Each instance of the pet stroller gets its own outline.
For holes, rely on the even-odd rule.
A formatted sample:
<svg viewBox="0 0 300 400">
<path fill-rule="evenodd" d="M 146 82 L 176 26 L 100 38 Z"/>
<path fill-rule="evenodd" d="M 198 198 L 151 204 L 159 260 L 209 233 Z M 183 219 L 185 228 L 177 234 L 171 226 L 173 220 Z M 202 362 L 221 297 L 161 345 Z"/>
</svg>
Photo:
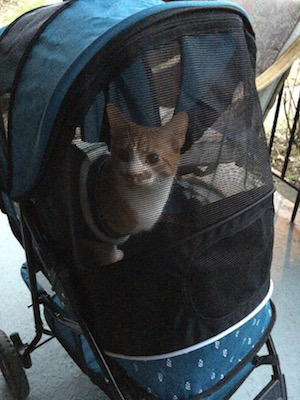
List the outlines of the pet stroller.
<svg viewBox="0 0 300 400">
<path fill-rule="evenodd" d="M 270 300 L 272 289 L 270 276 L 273 236 L 273 188 L 259 102 L 255 87 L 255 43 L 253 31 L 244 10 L 230 3 L 217 1 L 163 2 L 159 0 L 129 1 L 73 0 L 32 10 L 1 31 L 0 47 L 1 140 L 0 153 L 1 208 L 7 215 L 13 232 L 26 250 L 27 262 L 22 267 L 22 277 L 32 293 L 36 335 L 29 344 L 23 343 L 17 333 L 8 337 L 1 331 L 0 359 L 1 369 L 15 399 L 26 399 L 30 389 L 23 369 L 31 366 L 30 356 L 44 335 L 55 336 L 83 371 L 112 399 L 211 399 L 228 399 L 256 367 L 266 364 L 274 368 L 270 383 L 257 395 L 257 399 L 287 399 L 285 383 L 270 334 L 275 318 L 275 309 Z M 161 217 L 151 230 L 131 236 L 117 246 L 124 252 L 124 258 L 114 264 L 98 267 L 89 256 L 85 263 L 77 260 L 75 245 L 70 253 L 65 250 L 64 241 L 46 233 L 54 220 L 44 212 L 44 206 L 57 188 L 57 177 L 63 169 L 67 150 L 73 138 L 95 148 L 112 146 L 106 110 L 106 103 L 112 103 L 131 121 L 144 126 L 158 127 L 167 123 L 173 115 L 183 111 L 188 114 L 188 128 L 175 181 Z M 72 241 L 77 236 L 81 227 L 77 213 L 78 205 L 69 198 L 69 215 L 57 215 L 62 230 L 68 225 Z M 69 177 L 71 182 L 78 182 L 78 169 L 74 162 Z M 265 343 L 269 352 L 265 355 L 257 354 Z M 48 327 L 41 320 L 42 307 Z"/>
</svg>

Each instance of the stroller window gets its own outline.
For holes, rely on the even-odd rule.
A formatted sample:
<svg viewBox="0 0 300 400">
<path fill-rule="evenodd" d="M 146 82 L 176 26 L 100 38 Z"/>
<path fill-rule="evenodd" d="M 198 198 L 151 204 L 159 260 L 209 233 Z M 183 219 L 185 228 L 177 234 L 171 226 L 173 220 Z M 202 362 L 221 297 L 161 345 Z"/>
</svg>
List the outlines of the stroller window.
<svg viewBox="0 0 300 400">
<path fill-rule="evenodd" d="M 244 35 L 234 25 L 229 27 L 218 24 L 215 34 L 207 33 L 202 26 L 197 33 L 192 25 L 174 39 L 174 34 L 156 41 L 154 33 L 149 45 L 138 51 L 136 49 L 139 38 L 128 44 L 126 55 L 119 54 L 109 66 L 114 76 L 106 82 L 98 82 L 95 76 L 93 84 L 101 88 L 90 101 L 90 106 L 83 119 L 80 130 L 82 139 L 87 142 L 104 142 L 110 149 L 111 141 L 109 124 L 105 108 L 108 103 L 114 104 L 130 122 L 144 126 L 153 127 L 165 126 L 177 113 L 186 112 L 188 116 L 188 128 L 177 173 L 170 196 L 162 214 L 154 230 L 153 240 L 147 240 L 147 245 L 161 242 L 161 238 L 166 237 L 166 226 L 171 223 L 173 241 L 213 225 L 221 219 L 227 218 L 237 213 L 264 193 L 268 193 L 272 187 L 260 110 L 255 92 L 253 60 L 249 57 Z M 82 96 L 85 100 L 88 96 L 92 86 L 84 81 L 85 90 Z M 216 212 L 217 202 L 222 202 L 222 215 Z M 182 230 L 182 223 L 187 228 Z M 78 127 L 76 133 L 78 138 Z"/>
</svg>

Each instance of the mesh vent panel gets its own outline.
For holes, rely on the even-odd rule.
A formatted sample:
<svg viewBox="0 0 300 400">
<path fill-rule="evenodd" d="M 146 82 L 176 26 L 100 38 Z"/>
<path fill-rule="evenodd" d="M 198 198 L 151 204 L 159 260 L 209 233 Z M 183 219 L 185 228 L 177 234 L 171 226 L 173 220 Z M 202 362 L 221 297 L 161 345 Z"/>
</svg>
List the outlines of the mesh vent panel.
<svg viewBox="0 0 300 400">
<path fill-rule="evenodd" d="M 257 201 L 272 190 L 272 184 L 259 104 L 255 88 L 253 58 L 254 44 L 252 39 L 246 35 L 240 19 L 234 15 L 229 15 L 228 19 L 222 19 L 222 14 L 207 12 L 204 17 L 198 15 L 197 26 L 194 22 L 195 16 L 187 17 L 184 24 L 174 17 L 173 24 L 168 20 L 168 30 L 162 32 L 161 26 L 157 31 L 153 28 L 143 34 L 143 40 L 139 37 L 130 40 L 125 54 L 119 52 L 116 58 L 110 58 L 109 77 L 116 75 L 111 81 L 97 83 L 105 89 L 99 91 L 85 116 L 82 127 L 83 139 L 89 142 L 105 140 L 110 146 L 111 141 L 105 108 L 105 103 L 113 103 L 131 122 L 150 127 L 158 127 L 166 124 L 173 116 L 182 111 L 187 112 L 189 120 L 188 129 L 176 178 L 169 202 L 162 217 L 163 221 L 178 221 L 186 226 L 190 223 L 190 233 L 205 228 L 231 216 Z M 88 97 L 87 93 L 91 87 L 84 81 L 87 86 L 83 94 L 84 100 Z M 215 202 L 220 202 L 220 210 L 216 212 Z M 95 65 L 100 62 L 94 59 Z"/>
<path fill-rule="evenodd" d="M 53 241 L 60 254 L 72 268 L 76 291 L 81 297 L 83 311 L 96 337 L 108 350 L 132 354 L 154 354 L 171 351 L 194 344 L 228 328 L 253 310 L 268 292 L 272 244 L 272 181 L 259 103 L 255 88 L 255 46 L 251 32 L 236 13 L 228 11 L 192 11 L 184 9 L 182 13 L 165 14 L 135 27 L 104 48 L 86 67 L 78 77 L 65 101 L 55 127 L 59 137 L 61 129 L 70 129 L 70 134 L 93 147 L 105 147 L 112 155 L 119 137 L 115 132 L 125 119 L 131 123 L 125 129 L 147 132 L 138 144 L 147 142 L 147 159 L 134 141 L 132 154 L 127 147 L 118 148 L 117 157 L 126 165 L 134 159 L 145 177 L 152 175 L 144 167 L 145 163 L 156 165 L 158 157 L 164 161 L 163 175 L 172 168 L 169 142 L 177 152 L 179 160 L 174 180 L 160 216 L 153 227 L 137 232 L 126 232 L 117 246 L 125 255 L 120 261 L 99 267 L 95 234 L 84 220 L 85 207 L 80 207 L 78 181 L 84 156 L 75 156 L 67 166 L 63 165 L 59 168 L 68 173 L 69 181 L 55 186 L 67 187 L 72 195 L 67 200 L 67 212 L 61 207 L 58 217 L 52 214 L 57 197 L 47 196 L 41 204 L 45 211 L 42 227 L 68 214 L 70 228 L 51 229 Z M 131 206 L 145 223 L 146 216 L 157 212 L 159 194 L 146 199 L 133 202 L 107 197 L 107 203 L 124 204 L 123 209 L 110 214 L 117 227 L 105 229 L 114 236 L 126 226 L 124 218 Z M 174 117 L 183 127 L 185 119 L 181 113 L 187 113 L 188 124 L 180 152 L 174 136 L 178 126 L 171 125 L 168 144 L 156 136 L 162 127 L 169 127 Z M 90 206 L 97 206 L 94 193 L 105 196 L 106 188 L 90 184 Z M 86 240 L 91 251 L 81 253 L 81 239 Z M 123 115 L 112 119 L 109 114 L 114 108 Z M 101 170 L 94 169 L 95 182 L 101 175 Z M 91 210 L 90 216 L 103 220 L 102 216 Z M 134 198 L 126 188 L 128 198 Z"/>
</svg>

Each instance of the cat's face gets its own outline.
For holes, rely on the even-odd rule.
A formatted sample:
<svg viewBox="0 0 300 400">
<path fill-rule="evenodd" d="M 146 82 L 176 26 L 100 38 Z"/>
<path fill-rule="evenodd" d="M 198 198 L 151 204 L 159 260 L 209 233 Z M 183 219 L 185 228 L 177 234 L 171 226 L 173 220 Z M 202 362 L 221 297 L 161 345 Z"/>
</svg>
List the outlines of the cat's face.
<svg viewBox="0 0 300 400">
<path fill-rule="evenodd" d="M 186 113 L 182 112 L 174 116 L 171 121 L 161 127 L 151 127 L 141 126 L 131 122 L 112 104 L 107 104 L 107 112 L 111 133 L 113 140 L 111 151 L 111 160 L 113 168 L 129 186 L 143 186 L 163 183 L 167 178 L 171 178 L 176 174 L 177 168 L 180 158 L 180 150 L 185 141 L 188 124 L 188 118 Z"/>
</svg>

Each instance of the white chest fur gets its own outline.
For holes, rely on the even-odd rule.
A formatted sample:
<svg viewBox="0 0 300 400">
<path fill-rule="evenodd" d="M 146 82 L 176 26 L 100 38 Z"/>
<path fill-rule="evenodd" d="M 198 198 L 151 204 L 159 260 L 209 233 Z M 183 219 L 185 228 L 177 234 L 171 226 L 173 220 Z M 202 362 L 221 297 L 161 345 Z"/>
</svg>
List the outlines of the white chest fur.
<svg viewBox="0 0 300 400">
<path fill-rule="evenodd" d="M 140 186 L 132 186 L 130 187 L 126 185 L 120 187 L 120 193 L 127 201 L 137 217 L 138 223 L 133 233 L 150 230 L 158 220 L 161 215 L 165 205 L 168 199 L 173 181 L 173 177 L 168 177 L 158 183 L 153 183 L 152 185 Z"/>
</svg>

